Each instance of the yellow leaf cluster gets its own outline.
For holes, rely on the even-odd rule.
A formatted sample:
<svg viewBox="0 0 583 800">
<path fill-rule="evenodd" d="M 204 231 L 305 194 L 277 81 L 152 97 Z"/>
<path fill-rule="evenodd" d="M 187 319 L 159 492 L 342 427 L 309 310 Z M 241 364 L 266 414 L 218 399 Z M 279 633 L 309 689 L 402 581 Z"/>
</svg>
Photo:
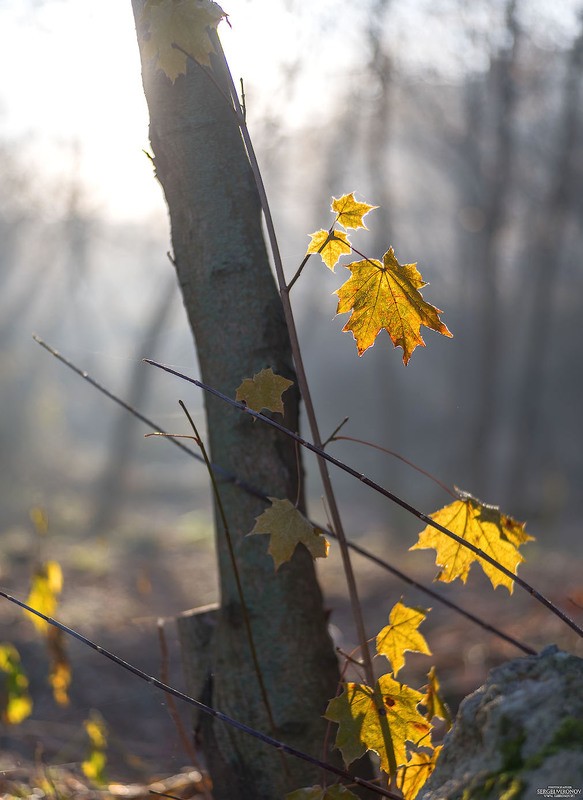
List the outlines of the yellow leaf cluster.
<svg viewBox="0 0 583 800">
<path fill-rule="evenodd" d="M 0 681 L 0 718 L 5 724 L 17 725 L 26 719 L 32 712 L 33 703 L 28 691 L 29 681 L 21 667 L 19 651 L 11 644 L 3 642 L 0 646 L 0 671 L 3 675 Z"/>
<path fill-rule="evenodd" d="M 352 247 L 347 234 L 343 231 L 335 229 L 334 225 L 339 224 L 348 229 L 366 228 L 363 219 L 366 214 L 377 207 L 363 202 L 356 201 L 353 193 L 348 193 L 339 198 L 332 198 L 331 211 L 337 215 L 335 221 L 328 231 L 320 230 L 310 235 L 311 241 L 306 254 L 320 254 L 327 267 L 333 271 L 340 257 L 351 252 Z"/>
<path fill-rule="evenodd" d="M 245 402 L 248 407 L 255 411 L 260 412 L 264 409 L 283 414 L 284 410 L 282 395 L 294 382 L 276 374 L 270 368 L 262 370 L 251 378 L 245 378 L 236 391 L 236 401 Z"/>
<path fill-rule="evenodd" d="M 385 253 L 381 261 L 363 256 L 362 260 L 343 265 L 353 274 L 336 292 L 338 299 L 337 314 L 347 313 L 351 314 L 342 331 L 352 331 L 359 356 L 374 344 L 381 329 L 387 331 L 395 347 L 403 348 L 403 362 L 406 366 L 416 346 L 426 346 L 419 330 L 423 325 L 450 338 L 452 334 L 439 317 L 441 310 L 425 301 L 419 289 L 426 285 L 414 263 L 401 265 L 395 257 L 394 251 L 391 246 Z M 366 214 L 378 207 L 355 200 L 354 192 L 338 198 L 332 198 L 331 211 L 336 214 L 336 219 L 328 231 L 321 229 L 310 235 L 311 239 L 306 255 L 319 254 L 327 267 L 333 271 L 341 256 L 355 251 L 346 232 L 338 230 L 335 226 L 340 225 L 346 229 L 366 228 L 363 219 Z"/>
<path fill-rule="evenodd" d="M 186 73 L 188 56 L 207 67 L 210 63 L 209 55 L 213 50 L 206 27 L 216 28 L 226 14 L 219 5 L 211 0 L 147 0 L 143 9 L 141 22 L 146 31 L 142 44 L 142 51 L 145 58 L 154 60 L 155 68 L 161 69 L 173 83 L 179 75 Z"/>
<path fill-rule="evenodd" d="M 504 514 L 496 507 L 485 505 L 467 493 L 460 493 L 460 498 L 431 515 L 432 519 L 475 546 L 494 559 L 515 575 L 519 564 L 524 560 L 518 550 L 519 546 L 534 538 L 524 532 L 524 525 Z M 511 594 L 515 585 L 512 579 L 459 543 L 433 527 L 427 526 L 419 535 L 418 542 L 409 549 L 436 549 L 436 564 L 441 568 L 435 580 L 450 582 L 459 577 L 465 584 L 473 562 L 479 563 L 495 589 L 499 585 L 505 586 Z"/>
<path fill-rule="evenodd" d="M 272 505 L 257 518 L 255 526 L 248 535 L 269 534 L 270 540 L 268 551 L 273 558 L 276 570 L 284 563 L 290 560 L 298 544 L 303 544 L 311 554 L 313 558 L 326 557 L 329 549 L 329 543 L 319 530 L 313 527 L 289 500 L 285 499 L 268 498 Z"/>
</svg>

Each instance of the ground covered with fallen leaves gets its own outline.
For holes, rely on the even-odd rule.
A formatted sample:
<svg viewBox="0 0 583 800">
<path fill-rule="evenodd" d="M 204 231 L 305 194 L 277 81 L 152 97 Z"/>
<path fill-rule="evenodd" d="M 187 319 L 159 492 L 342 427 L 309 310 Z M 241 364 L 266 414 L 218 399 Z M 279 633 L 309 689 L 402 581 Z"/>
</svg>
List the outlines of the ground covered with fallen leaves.
<svg viewBox="0 0 583 800">
<path fill-rule="evenodd" d="M 6 602 L 0 604 L 0 641 L 11 641 L 19 650 L 34 704 L 31 715 L 19 725 L 2 725 L 0 732 L 0 798 L 71 798 L 153 798 L 156 792 L 182 799 L 209 796 L 209 786 L 184 745 L 164 695 L 80 643 L 66 641 L 73 674 L 68 705 L 57 705 L 47 681 L 50 660 L 46 644 L 22 611 Z M 217 601 L 217 584 L 208 516 L 188 513 L 179 519 L 150 513 L 131 518 L 110 538 L 79 540 L 73 508 L 68 507 L 69 519 L 53 520 L 49 540 L 41 544 L 63 568 L 63 586 L 56 617 L 145 671 L 184 689 L 174 617 L 184 610 Z M 369 633 L 373 638 L 389 623 L 389 610 L 402 599 L 406 605 L 429 609 L 422 631 L 434 656 L 411 653 L 403 672 L 407 684 L 421 688 L 433 663 L 444 694 L 454 713 L 461 699 L 482 683 L 491 667 L 521 654 L 512 646 L 448 609 L 356 553 L 354 563 Z M 360 536 L 359 543 L 411 576 L 538 650 L 551 643 L 583 656 L 583 649 L 577 635 L 518 587 L 511 597 L 503 586 L 495 590 L 475 564 L 464 587 L 459 580 L 447 585 L 431 583 L 437 571 L 432 552 L 409 552 L 419 530 L 406 537 L 401 532 L 379 529 Z M 554 551 L 532 526 L 539 539 L 527 546 L 520 573 L 582 625 L 583 621 L 582 557 L 575 548 Z M 2 541 L 2 587 L 24 600 L 39 556 L 39 544 L 26 521 L 7 530 Z M 317 560 L 335 645 L 346 653 L 356 646 L 337 544 L 332 539 L 329 558 Z M 97 786 L 80 768 L 92 749 L 83 724 L 97 713 L 107 730 L 103 785 Z M 189 733 L 189 709 L 179 708 L 183 728 Z M 161 645 L 159 620 L 163 621 L 166 655 Z M 375 659 L 379 674 L 387 667 Z"/>
</svg>

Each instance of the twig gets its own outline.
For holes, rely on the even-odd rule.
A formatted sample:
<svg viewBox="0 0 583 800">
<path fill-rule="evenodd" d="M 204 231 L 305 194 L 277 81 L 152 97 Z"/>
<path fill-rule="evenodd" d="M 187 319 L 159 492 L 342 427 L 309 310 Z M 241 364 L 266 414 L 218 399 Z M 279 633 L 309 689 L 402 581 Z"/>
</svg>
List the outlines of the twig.
<svg viewBox="0 0 583 800">
<path fill-rule="evenodd" d="M 583 630 L 569 617 L 525 580 L 516 575 L 478 547 L 454 533 L 390 491 L 338 459 L 334 458 L 312 442 L 308 441 L 279 423 L 249 408 L 245 405 L 232 399 L 215 389 L 209 386 L 150 359 L 143 359 L 148 363 L 195 385 L 232 406 L 277 429 L 323 459 L 350 475 L 410 513 L 425 524 L 436 529 L 496 568 L 557 616 L 583 638 Z"/>
<path fill-rule="evenodd" d="M 199 462 L 204 463 L 202 456 L 194 450 L 183 444 L 178 438 L 171 436 L 163 428 L 126 402 L 110 391 L 85 371 L 80 368 L 41 338 L 35 334 L 31 338 L 53 356 L 101 393 L 153 430 L 164 435 L 168 441 Z M 212 464 L 213 471 L 223 479 L 238 486 L 248 493 L 261 499 L 265 499 L 265 494 L 218 465 Z"/>
<path fill-rule="evenodd" d="M 335 222 L 328 231 L 328 237 L 322 244 L 315 253 L 310 252 L 305 255 L 296 272 L 292 279 L 287 283 L 286 292 L 289 294 L 293 286 L 299 278 L 309 259 L 313 255 L 320 254 L 331 239 L 335 237 L 332 236 L 332 232 Z"/>
<path fill-rule="evenodd" d="M 256 648 L 247 604 L 245 598 L 234 550 L 231 534 L 226 515 L 216 480 L 203 442 L 200 437 L 193 419 L 183 401 L 180 399 L 179 403 L 187 418 L 193 430 L 198 445 L 200 449 L 210 477 L 215 500 L 223 528 L 234 575 L 248 642 L 258 683 L 264 706 L 266 710 L 272 734 L 275 734 L 276 727 Z M 283 764 L 285 769 L 288 770 L 284 759 Z"/>
<path fill-rule="evenodd" d="M 334 430 L 327 439 L 323 442 L 322 447 L 324 449 L 331 442 L 338 438 L 336 435 L 341 429 L 349 420 L 349 417 L 345 417 L 342 421 Z"/>
<path fill-rule="evenodd" d="M 498 629 L 449 600 L 423 584 L 419 583 L 384 560 L 354 542 L 349 542 L 348 546 L 353 550 L 382 568 L 390 572 L 398 578 L 468 619 L 484 629 L 513 645 L 526 654 L 536 654 L 535 650 Z M 58 360 L 111 400 L 122 407 L 153 430 L 163 432 L 160 426 L 143 415 L 136 409 L 115 395 L 65 357 L 55 349 L 35 335 L 33 339 Z M 249 484 L 216 464 L 213 464 L 213 471 L 227 481 L 232 483 L 248 493 L 261 499 L 268 500 L 267 495 L 261 490 Z M 165 436 L 166 440 L 176 445 L 194 459 L 203 462 L 202 456 L 173 437 Z M 333 530 L 327 530 L 323 532 L 335 538 Z M 314 527 L 321 527 L 314 523 Z"/>
<path fill-rule="evenodd" d="M 352 775 L 348 772 L 316 758 L 250 727 L 203 703 L 148 674 L 92 641 L 77 631 L 50 617 L 4 591 L 0 589 L 0 596 L 29 612 L 62 631 L 144 681 L 209 715 L 289 755 L 307 762 L 347 780 L 353 782 L 357 785 L 371 790 L 382 796 L 401 800 L 400 796 L 380 788 L 368 781 Z"/>
<path fill-rule="evenodd" d="M 400 454 L 394 451 L 371 442 L 366 441 L 358 438 L 347 436 L 337 436 L 338 427 L 326 442 L 339 441 L 349 441 L 373 448 L 389 455 L 401 461 L 410 467 L 431 480 L 439 486 L 446 492 L 455 499 L 459 499 L 452 489 L 436 477 Z"/>
<path fill-rule="evenodd" d="M 185 729 L 173 696 L 169 695 L 167 699 L 167 704 L 170 715 L 178 734 L 181 744 L 192 765 L 198 769 L 202 774 L 204 771 L 201 767 L 198 761 L 198 756 L 194 747 Z M 159 618 L 157 624 L 158 635 L 161 654 L 160 678 L 162 682 L 169 683 L 169 658 L 168 647 L 164 627 L 164 618 Z M 210 793 L 204 785 L 203 793 L 206 800 L 212 800 Z"/>
</svg>

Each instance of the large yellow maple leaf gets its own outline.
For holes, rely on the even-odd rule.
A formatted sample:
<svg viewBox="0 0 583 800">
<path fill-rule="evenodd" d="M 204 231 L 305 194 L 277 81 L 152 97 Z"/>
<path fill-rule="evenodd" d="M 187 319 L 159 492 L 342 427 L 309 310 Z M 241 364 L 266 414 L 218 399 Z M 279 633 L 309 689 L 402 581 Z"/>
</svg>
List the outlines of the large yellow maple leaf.
<svg viewBox="0 0 583 800">
<path fill-rule="evenodd" d="M 268 551 L 273 558 L 276 570 L 284 563 L 290 560 L 298 544 L 302 543 L 308 550 L 313 558 L 322 557 L 328 557 L 329 543 L 319 530 L 313 527 L 291 502 L 286 499 L 269 498 L 272 505 L 256 518 L 256 523 L 249 535 L 270 534 L 270 541 Z"/>
<path fill-rule="evenodd" d="M 424 325 L 448 337 L 453 335 L 439 318 L 440 310 L 424 300 L 418 289 L 426 285 L 415 264 L 399 265 L 392 247 L 384 254 L 382 263 L 375 259 L 366 259 L 346 265 L 353 275 L 336 292 L 339 298 L 337 313 L 353 312 L 342 331 L 352 331 L 360 356 L 375 343 L 376 337 L 383 328 L 389 333 L 395 347 L 400 346 L 403 350 L 403 363 L 407 364 L 417 345 L 426 346 L 420 334 L 420 326 Z"/>
<path fill-rule="evenodd" d="M 520 563 L 524 560 L 517 547 L 534 538 L 525 533 L 523 524 L 500 512 L 499 508 L 484 504 L 467 493 L 460 491 L 460 499 L 432 514 L 431 518 L 457 535 L 480 549 L 515 574 Z M 511 578 L 464 546 L 432 526 L 427 526 L 419 535 L 418 542 L 409 549 L 428 549 L 432 548 L 436 550 L 436 564 L 441 568 L 435 580 L 449 583 L 459 577 L 465 584 L 472 564 L 477 561 L 495 588 L 499 585 L 504 585 L 511 594 L 515 585 Z"/>
<path fill-rule="evenodd" d="M 187 53 L 203 65 L 210 65 L 209 55 L 213 50 L 206 27 L 217 27 L 220 21 L 227 16 L 220 6 L 211 0 L 147 0 L 142 11 L 141 21 L 146 31 L 143 42 L 142 49 L 145 57 L 154 59 L 155 67 L 162 70 L 173 83 L 180 74 L 185 74 L 187 66 Z"/>
<path fill-rule="evenodd" d="M 424 637 L 418 630 L 419 625 L 423 622 L 427 614 L 426 610 L 407 607 L 399 601 L 393 607 L 389 616 L 389 624 L 382 629 L 377 636 L 376 641 L 377 652 L 390 660 L 395 677 L 404 665 L 405 661 L 404 653 L 408 651 L 431 655 L 431 652 Z"/>
<path fill-rule="evenodd" d="M 390 674 L 384 674 L 378 680 L 374 688 L 364 684 L 347 683 L 342 694 L 330 701 L 324 717 L 339 724 L 335 745 L 341 750 L 344 761 L 348 765 L 370 750 L 379 756 L 381 769 L 387 773 L 391 772 L 391 761 L 398 767 L 407 762 L 406 742 L 421 743 L 428 738 L 431 727 L 417 709 L 417 705 L 423 700 L 423 694 L 394 680 Z"/>
</svg>

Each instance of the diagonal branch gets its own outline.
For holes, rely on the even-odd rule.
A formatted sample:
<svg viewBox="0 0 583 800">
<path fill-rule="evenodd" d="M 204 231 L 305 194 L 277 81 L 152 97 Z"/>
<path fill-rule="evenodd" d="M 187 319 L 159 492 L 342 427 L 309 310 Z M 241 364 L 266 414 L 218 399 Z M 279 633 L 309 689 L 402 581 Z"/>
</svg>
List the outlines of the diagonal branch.
<svg viewBox="0 0 583 800">
<path fill-rule="evenodd" d="M 230 398 L 217 390 L 162 364 L 149 359 L 143 359 L 148 363 L 195 385 L 232 406 L 277 429 L 323 459 L 347 473 L 416 517 L 424 523 L 436 529 L 496 568 L 548 609 L 583 638 L 583 630 L 567 615 L 526 581 L 513 573 L 481 549 L 451 531 L 401 498 L 343 462 L 331 456 L 319 447 L 303 438 L 279 423 Z"/>
<path fill-rule="evenodd" d="M 348 541 L 349 548 L 391 573 L 401 580 L 466 618 L 485 630 L 514 646 L 526 654 L 536 654 L 534 649 L 507 634 L 446 598 L 440 595 L 434 590 L 415 580 L 387 562 L 354 542 Z M 43 340 L 35 335 L 33 339 L 58 360 L 111 400 L 122 407 L 153 430 L 163 434 L 163 438 L 176 446 L 196 460 L 203 462 L 202 456 L 175 437 L 164 435 L 167 433 L 158 424 L 142 414 L 132 406 L 121 399 Z M 248 493 L 267 501 L 268 497 L 263 491 L 240 479 L 235 475 L 216 464 L 212 464 L 212 470 L 224 480 L 232 483 Z M 335 533 L 328 529 L 323 529 L 325 533 L 336 539 Z M 336 429 L 332 435 L 333 437 L 346 420 L 346 418 Z M 314 527 L 323 527 L 312 522 Z"/>
</svg>

